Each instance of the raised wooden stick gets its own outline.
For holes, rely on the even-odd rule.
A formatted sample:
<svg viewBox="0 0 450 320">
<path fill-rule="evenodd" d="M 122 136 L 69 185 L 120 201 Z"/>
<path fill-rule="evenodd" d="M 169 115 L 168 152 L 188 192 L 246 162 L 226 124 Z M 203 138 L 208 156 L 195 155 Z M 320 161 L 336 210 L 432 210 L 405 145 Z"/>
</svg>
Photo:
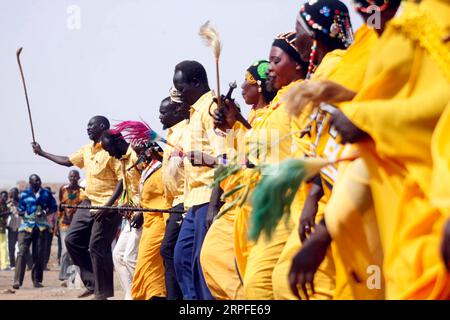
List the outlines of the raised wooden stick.
<svg viewBox="0 0 450 320">
<path fill-rule="evenodd" d="M 35 138 L 33 125 L 30 107 L 29 102 L 26 85 L 23 70 L 21 65 L 20 56 L 21 51 L 22 53 L 23 47 L 20 47 L 16 52 L 17 61 L 19 66 L 20 71 L 26 99 L 27 107 L 29 118 L 31 128 L 32 136 L 33 143 L 36 143 Z"/>
</svg>

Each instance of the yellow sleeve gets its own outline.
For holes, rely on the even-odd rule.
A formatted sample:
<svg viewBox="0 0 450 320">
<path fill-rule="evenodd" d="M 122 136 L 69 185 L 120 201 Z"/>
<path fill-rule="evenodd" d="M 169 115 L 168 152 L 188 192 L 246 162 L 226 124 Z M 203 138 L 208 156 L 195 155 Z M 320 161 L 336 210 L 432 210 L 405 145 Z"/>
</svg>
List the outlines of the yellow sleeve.
<svg viewBox="0 0 450 320">
<path fill-rule="evenodd" d="M 336 68 L 341 61 L 346 52 L 346 50 L 337 49 L 335 50 L 330 52 L 324 57 L 311 78 L 311 80 L 327 79 Z"/>
<path fill-rule="evenodd" d="M 344 103 L 340 105 L 341 109 L 354 124 L 369 134 L 375 142 L 377 152 L 381 155 L 397 157 L 421 157 L 422 155 L 417 152 L 421 146 L 428 146 L 430 137 L 428 125 L 434 123 L 435 117 L 441 113 L 442 106 L 445 106 L 450 97 L 443 89 L 438 86 L 432 86 L 427 90 L 422 90 L 420 94 L 403 99 L 377 100 L 362 102 L 354 102 Z M 408 136 L 408 139 L 402 139 L 402 136 Z M 423 156 L 427 156 L 425 152 Z"/>
<path fill-rule="evenodd" d="M 267 146 L 268 150 L 267 155 L 267 159 L 272 163 L 277 163 L 286 159 L 292 156 L 293 151 L 292 147 L 293 136 L 292 138 L 291 131 L 291 116 L 287 112 L 284 106 L 280 106 L 270 117 L 266 127 L 266 132 L 263 131 L 263 134 L 267 134 L 266 138 L 268 142 Z"/>
<path fill-rule="evenodd" d="M 85 146 L 84 146 L 71 155 L 69 157 L 70 162 L 75 166 L 76 166 L 81 169 L 85 168 L 84 167 L 84 152 Z"/>
<path fill-rule="evenodd" d="M 119 180 L 123 178 L 123 176 L 121 168 L 121 162 L 117 159 L 113 157 L 110 157 L 108 161 L 108 165 L 112 171 L 113 171 L 117 178 L 117 180 Z"/>
<path fill-rule="evenodd" d="M 201 116 L 202 125 L 204 126 L 204 132 L 207 136 L 210 146 L 213 152 L 212 156 L 216 157 L 227 153 L 227 135 L 219 130 L 214 128 L 214 122 L 213 118 L 209 114 L 209 104 L 207 109 L 206 107 Z M 217 104 L 213 103 L 211 107 L 211 114 L 217 109 Z"/>
<path fill-rule="evenodd" d="M 432 204 L 439 208 L 448 216 L 450 216 L 450 190 L 448 183 L 450 179 L 450 102 L 446 108 L 439 121 L 433 134 L 431 143 L 433 163 L 432 175 L 431 196 L 430 196 Z"/>
</svg>

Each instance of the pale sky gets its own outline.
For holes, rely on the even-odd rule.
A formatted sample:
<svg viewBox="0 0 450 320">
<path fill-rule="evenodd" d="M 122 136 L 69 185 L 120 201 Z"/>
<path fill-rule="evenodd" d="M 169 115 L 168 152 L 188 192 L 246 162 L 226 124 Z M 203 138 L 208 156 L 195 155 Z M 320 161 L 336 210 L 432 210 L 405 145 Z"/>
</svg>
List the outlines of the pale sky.
<svg viewBox="0 0 450 320">
<path fill-rule="evenodd" d="M 207 19 L 219 31 L 223 45 L 221 60 L 221 85 L 224 92 L 230 81 L 237 80 L 240 89 L 246 68 L 255 60 L 267 58 L 273 38 L 276 34 L 294 30 L 296 16 L 302 1 L 279 0 L 64 0 L 0 0 L 0 97 L 1 119 L 0 131 L 2 139 L 0 163 L 0 188 L 13 186 L 18 180 L 27 180 L 30 174 L 37 173 L 44 182 L 65 182 L 69 169 L 34 155 L 30 144 L 31 134 L 24 95 L 15 54 L 17 47 L 24 47 L 21 58 L 27 84 L 36 138 L 45 151 L 67 156 L 89 142 L 86 132 L 87 121 L 94 115 L 105 115 L 111 120 L 137 120 L 141 117 L 162 134 L 157 112 L 160 101 L 167 96 L 172 80 L 174 65 L 183 60 L 198 60 L 207 70 L 211 88 L 216 87 L 213 52 L 203 44 L 198 35 L 198 29 Z M 361 25 L 361 21 L 350 8 L 354 30 Z M 240 90 L 236 90 L 235 95 L 243 107 Z"/>
</svg>

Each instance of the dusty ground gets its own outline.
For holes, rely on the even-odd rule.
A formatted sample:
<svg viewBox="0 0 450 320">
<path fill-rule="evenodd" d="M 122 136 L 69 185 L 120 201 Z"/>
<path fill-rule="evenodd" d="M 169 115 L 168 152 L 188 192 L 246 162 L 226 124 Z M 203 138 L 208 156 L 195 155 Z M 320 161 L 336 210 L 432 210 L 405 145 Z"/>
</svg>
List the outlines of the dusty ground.
<svg viewBox="0 0 450 320">
<path fill-rule="evenodd" d="M 0 300 L 69 300 L 78 299 L 77 296 L 84 291 L 84 288 L 80 289 L 77 289 L 62 287 L 58 278 L 59 270 L 56 255 L 57 250 L 56 237 L 53 241 L 52 253 L 49 264 L 50 271 L 44 271 L 43 288 L 33 288 L 31 277 L 31 271 L 26 271 L 23 286 L 18 290 L 12 289 L 14 271 L 0 271 Z M 115 296 L 111 300 L 119 300 L 123 298 L 124 294 L 116 274 L 115 275 Z M 5 293 L 3 292 L 8 289 L 15 291 L 15 293 Z M 91 296 L 83 299 L 89 300 L 93 297 Z"/>
</svg>

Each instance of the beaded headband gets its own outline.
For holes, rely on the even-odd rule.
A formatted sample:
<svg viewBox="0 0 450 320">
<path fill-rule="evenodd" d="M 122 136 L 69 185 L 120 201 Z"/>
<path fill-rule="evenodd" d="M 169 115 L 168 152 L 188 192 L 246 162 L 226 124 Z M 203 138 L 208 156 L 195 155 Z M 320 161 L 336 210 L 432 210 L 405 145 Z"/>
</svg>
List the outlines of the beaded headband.
<svg viewBox="0 0 450 320">
<path fill-rule="evenodd" d="M 303 64 L 295 44 L 296 38 L 296 33 L 295 31 L 293 32 L 289 32 L 281 34 L 276 36 L 271 46 L 275 46 L 280 48 L 286 53 L 295 61 L 299 64 Z"/>
</svg>

